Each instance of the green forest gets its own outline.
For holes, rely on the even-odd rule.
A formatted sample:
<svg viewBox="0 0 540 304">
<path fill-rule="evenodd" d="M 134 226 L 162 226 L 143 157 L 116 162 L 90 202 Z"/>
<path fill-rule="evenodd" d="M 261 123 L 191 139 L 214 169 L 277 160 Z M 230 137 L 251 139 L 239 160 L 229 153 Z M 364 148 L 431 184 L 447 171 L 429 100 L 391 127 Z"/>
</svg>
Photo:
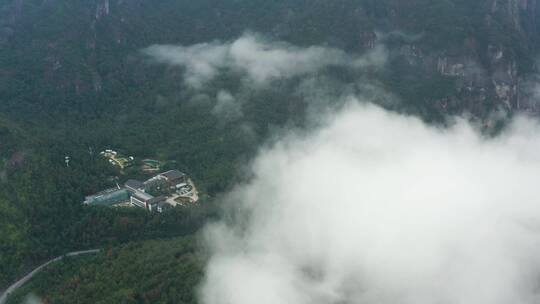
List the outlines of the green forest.
<svg viewBox="0 0 540 304">
<path fill-rule="evenodd" d="M 346 85 L 370 78 L 380 89 L 390 92 L 400 103 L 382 104 L 394 110 L 419 115 L 427 121 L 441 123 L 449 115 L 466 112 L 483 119 L 499 106 L 491 97 L 481 104 L 470 102 L 468 93 L 457 89 L 464 82 L 457 77 L 443 75 L 410 62 L 398 51 L 412 44 L 426 54 L 474 57 L 487 72 L 495 71 L 488 52 L 489 46 L 495 44 L 508 51 L 507 60 L 515 60 L 520 76 L 525 78 L 536 71 L 540 23 L 529 22 L 523 16 L 519 29 L 505 16 L 494 14 L 488 27 L 483 21 L 490 10 L 490 1 L 450 0 L 313 0 L 246 0 L 224 1 L 216 0 L 110 1 L 110 13 L 98 13 L 102 0 L 82 1 L 0 0 L 0 28 L 10 29 L 0 32 L 0 291 L 43 261 L 72 251 L 99 248 L 104 250 L 95 257 L 69 258 L 46 270 L 11 299 L 9 303 L 20 303 L 29 292 L 45 297 L 47 303 L 195 303 L 197 285 L 203 274 L 204 256 L 195 236 L 206 223 L 220 216 L 220 196 L 245 178 L 243 170 L 260 148 L 282 129 L 306 127 L 310 99 L 297 92 L 298 79 L 275 83 L 261 90 L 245 91 L 239 78 L 231 74 L 216 78 L 203 92 L 195 92 L 183 84 L 181 70 L 149 63 L 139 50 L 154 44 L 190 45 L 210 41 L 231 41 L 248 30 L 299 46 L 324 45 L 356 54 L 367 52 L 370 43 L 363 33 L 390 33 L 383 42 L 390 51 L 389 62 L 381 69 L 356 72 L 341 67 L 332 72 Z M 108 148 L 118 149 L 136 157 L 166 160 L 192 177 L 204 197 L 198 206 L 179 208 L 160 214 L 125 208 L 86 207 L 81 204 L 85 196 L 114 185 L 118 171 L 91 152 Z M 241 94 L 249 102 L 244 105 L 242 119 L 226 122 L 211 113 L 215 97 L 222 88 Z M 370 91 L 358 85 L 353 93 L 369 95 Z M 450 100 L 448 107 L 442 108 L 436 100 Z M 127 172 L 121 179 L 136 177 L 137 172 Z M 66 155 L 72 159 L 68 168 L 63 161 Z M 406 35 L 421 37 L 410 42 Z"/>
<path fill-rule="evenodd" d="M 21 303 L 29 294 L 40 295 L 47 295 L 42 299 L 46 303 L 78 303 L 82 300 L 91 303 L 197 303 L 197 286 L 202 278 L 204 258 L 193 238 L 175 238 L 166 241 L 156 240 L 141 242 L 131 242 L 121 246 L 108 249 L 96 256 L 67 258 L 35 277 L 32 282 L 13 295 L 7 303 Z"/>
</svg>

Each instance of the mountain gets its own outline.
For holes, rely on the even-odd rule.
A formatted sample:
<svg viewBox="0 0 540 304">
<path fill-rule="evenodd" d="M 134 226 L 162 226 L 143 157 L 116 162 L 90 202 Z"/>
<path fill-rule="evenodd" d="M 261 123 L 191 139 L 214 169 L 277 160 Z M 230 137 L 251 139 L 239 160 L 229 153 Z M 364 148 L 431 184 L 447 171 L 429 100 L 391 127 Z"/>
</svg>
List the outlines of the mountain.
<svg viewBox="0 0 540 304">
<path fill-rule="evenodd" d="M 196 287 L 200 282 L 202 275 L 203 256 L 198 250 L 195 243 L 189 239 L 178 238 L 165 241 L 161 240 L 154 240 L 142 242 L 135 242 L 103 251 L 96 256 L 82 259 L 66 259 L 53 268 L 48 268 L 10 298 L 9 303 L 19 303 L 24 301 L 27 294 L 47 294 L 42 301 L 46 303 L 67 303 L 80 302 L 82 298 L 89 303 L 196 303 L 197 291 Z"/>
<path fill-rule="evenodd" d="M 330 45 L 353 51 L 365 51 L 383 40 L 392 47 L 394 58 L 392 72 L 401 71 L 415 76 L 399 77 L 390 86 L 407 86 L 410 82 L 423 83 L 436 76 L 444 76 L 453 81 L 452 86 L 444 96 L 427 96 L 426 104 L 444 111 L 452 106 L 478 113 L 493 106 L 511 110 L 537 110 L 528 89 L 535 80 L 531 74 L 535 72 L 539 30 L 537 1 L 529 0 L 433 1 L 421 0 L 399 1 L 300 1 L 224 1 L 206 0 L 196 2 L 167 0 L 156 3 L 134 0 L 112 1 L 4 0 L 0 12 L 2 27 L 0 34 L 1 51 L 0 92 L 2 110 L 26 119 L 38 117 L 45 120 L 65 115 L 92 117 L 107 111 L 118 111 L 145 89 L 151 89 L 152 76 L 136 62 L 137 50 L 153 44 L 188 44 L 236 38 L 248 29 L 299 45 Z M 402 96 L 411 98 L 410 93 L 403 89 Z"/>
<path fill-rule="evenodd" d="M 428 122 L 443 123 L 449 115 L 467 113 L 488 128 L 517 112 L 540 113 L 538 103 L 540 83 L 537 61 L 540 50 L 540 1 L 533 0 L 219 0 L 0 0 L 0 216 L 0 289 L 33 266 L 70 250 L 109 246 L 115 248 L 129 242 L 191 235 L 203 226 L 208 217 L 215 216 L 215 205 L 220 195 L 244 177 L 242 171 L 263 144 L 284 129 L 309 127 L 314 99 L 331 99 L 323 106 L 334 107 L 334 97 L 350 92 L 373 97 L 374 101 L 398 111 L 418 115 Z M 116 148 L 141 158 L 157 158 L 169 161 L 192 177 L 206 197 L 204 210 L 175 210 L 168 214 L 156 215 L 137 211 L 82 208 L 80 203 L 86 195 L 115 184 L 111 176 L 121 175 L 87 151 Z M 339 64 L 313 67 L 317 62 L 310 61 L 301 69 L 312 72 L 308 82 L 302 73 L 258 87 L 239 76 L 245 67 L 218 65 L 218 69 L 229 70 L 216 76 L 202 89 L 191 88 L 185 81 L 186 67 L 154 60 L 145 53 L 153 45 L 192 50 L 208 46 L 224 49 L 245 37 L 262 49 L 281 50 L 341 55 Z M 385 63 L 358 71 L 347 66 L 379 52 L 385 55 Z M 225 116 L 215 114 L 234 99 L 241 100 L 239 107 Z M 63 161 L 69 154 L 73 165 L 67 169 Z M 305 86 L 316 89 L 306 93 Z"/>
</svg>

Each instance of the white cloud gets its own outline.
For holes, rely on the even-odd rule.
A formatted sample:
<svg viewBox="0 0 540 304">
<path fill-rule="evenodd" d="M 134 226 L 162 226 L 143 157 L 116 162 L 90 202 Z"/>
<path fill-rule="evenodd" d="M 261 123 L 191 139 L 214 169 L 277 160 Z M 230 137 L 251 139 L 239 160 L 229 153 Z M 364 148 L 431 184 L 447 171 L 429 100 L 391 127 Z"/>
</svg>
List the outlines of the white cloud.
<svg viewBox="0 0 540 304">
<path fill-rule="evenodd" d="M 212 114 L 216 115 L 217 117 L 226 121 L 232 121 L 240 119 L 243 115 L 242 110 L 242 105 L 227 91 L 221 90 L 223 91 L 219 91 L 216 97 L 216 104 L 212 110 Z"/>
<path fill-rule="evenodd" d="M 204 43 L 188 47 L 165 45 L 154 45 L 142 51 L 150 56 L 155 60 L 160 63 L 182 66 L 186 68 L 185 78 L 185 82 L 192 87 L 199 88 L 204 84 L 217 76 L 220 68 L 224 68 L 224 64 L 228 55 L 228 47 L 217 43 Z"/>
<path fill-rule="evenodd" d="M 245 34 L 235 41 L 224 43 L 217 42 L 198 44 L 190 46 L 155 45 L 143 50 L 143 52 L 158 62 L 178 66 L 185 67 L 185 83 L 194 88 L 199 89 L 219 75 L 223 71 L 231 71 L 240 73 L 255 85 L 267 85 L 271 80 L 283 79 L 310 74 L 331 66 L 344 66 L 354 68 L 365 68 L 369 66 L 377 66 L 382 64 L 386 61 L 387 53 L 383 47 L 378 47 L 364 55 L 350 55 L 339 49 L 315 46 L 305 48 L 294 46 L 284 42 L 278 42 L 265 39 L 258 35 L 252 34 Z"/>
<path fill-rule="evenodd" d="M 307 135 L 291 134 L 260 153 L 252 166 L 253 179 L 227 195 L 235 220 L 215 224 L 207 229 L 207 240 L 211 253 L 201 294 L 202 302 L 206 304 L 356 303 L 457 304 L 539 303 L 540 263 L 540 208 L 538 186 L 540 179 L 540 128 L 535 122 L 518 118 L 509 130 L 496 139 L 485 139 L 463 120 L 447 130 L 427 126 L 415 118 L 390 113 L 376 107 L 353 103 L 337 114 L 328 118 L 323 126 Z"/>
</svg>

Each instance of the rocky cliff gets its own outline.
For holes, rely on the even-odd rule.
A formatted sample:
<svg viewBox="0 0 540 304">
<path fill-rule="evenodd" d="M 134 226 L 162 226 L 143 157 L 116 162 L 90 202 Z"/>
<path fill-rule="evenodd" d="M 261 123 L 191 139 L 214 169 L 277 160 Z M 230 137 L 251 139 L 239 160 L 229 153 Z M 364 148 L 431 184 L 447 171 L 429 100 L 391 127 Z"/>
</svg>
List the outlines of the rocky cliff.
<svg viewBox="0 0 540 304">
<path fill-rule="evenodd" d="M 222 1 L 208 0 L 194 1 L 104 0 L 79 1 L 45 0 L 0 0 L 0 58 L 3 68 L 0 68 L 0 95 L 5 106 L 19 99 L 19 106 L 25 108 L 21 102 L 47 104 L 54 95 L 54 103 L 85 104 L 75 106 L 83 109 L 99 98 L 109 98 L 119 86 L 126 90 L 144 80 L 143 73 L 138 74 L 129 65 L 129 61 L 139 48 L 155 43 L 179 43 L 188 44 L 218 39 L 224 40 L 236 37 L 246 30 L 256 31 L 298 44 L 314 44 L 331 45 L 357 53 L 372 48 L 380 42 L 390 47 L 396 65 L 407 66 L 400 72 L 412 75 L 418 73 L 417 84 L 439 77 L 453 86 L 442 94 L 410 95 L 410 99 L 422 99 L 423 103 L 444 112 L 467 111 L 480 115 L 493 110 L 540 112 L 536 87 L 539 82 L 536 77 L 539 33 L 539 0 L 480 0 L 476 1 L 454 0 L 405 0 L 358 1 L 348 0 L 329 1 L 282 0 L 269 2 L 260 0 L 244 1 Z M 21 69 L 21 66 L 31 62 L 34 66 Z"/>
<path fill-rule="evenodd" d="M 420 41 L 402 46 L 399 52 L 409 61 L 422 66 L 425 73 L 435 73 L 455 79 L 455 94 L 432 101 L 444 110 L 451 104 L 459 104 L 466 109 L 477 113 L 486 108 L 492 109 L 494 107 L 508 111 L 520 110 L 538 113 L 539 109 L 535 92 L 536 84 L 536 57 L 538 53 L 538 0 L 490 0 L 481 5 L 479 0 L 476 7 L 470 6 L 470 13 L 475 13 L 476 20 L 472 21 L 473 28 L 467 32 L 457 47 L 437 49 Z M 455 24 L 456 28 L 463 25 Z"/>
</svg>

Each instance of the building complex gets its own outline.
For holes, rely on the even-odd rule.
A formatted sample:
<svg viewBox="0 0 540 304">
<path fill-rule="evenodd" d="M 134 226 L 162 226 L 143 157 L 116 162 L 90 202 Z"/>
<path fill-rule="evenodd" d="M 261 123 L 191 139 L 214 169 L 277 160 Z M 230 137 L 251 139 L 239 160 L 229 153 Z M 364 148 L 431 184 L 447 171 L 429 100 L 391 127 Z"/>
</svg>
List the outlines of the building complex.
<svg viewBox="0 0 540 304">
<path fill-rule="evenodd" d="M 122 186 L 119 185 L 115 188 L 106 190 L 90 196 L 86 197 L 84 204 L 91 205 L 120 206 L 130 206 L 143 208 L 149 211 L 162 212 L 172 207 L 198 202 L 198 193 L 192 181 L 183 173 L 177 170 L 171 170 L 159 174 L 143 182 L 134 179 L 129 180 Z"/>
</svg>

